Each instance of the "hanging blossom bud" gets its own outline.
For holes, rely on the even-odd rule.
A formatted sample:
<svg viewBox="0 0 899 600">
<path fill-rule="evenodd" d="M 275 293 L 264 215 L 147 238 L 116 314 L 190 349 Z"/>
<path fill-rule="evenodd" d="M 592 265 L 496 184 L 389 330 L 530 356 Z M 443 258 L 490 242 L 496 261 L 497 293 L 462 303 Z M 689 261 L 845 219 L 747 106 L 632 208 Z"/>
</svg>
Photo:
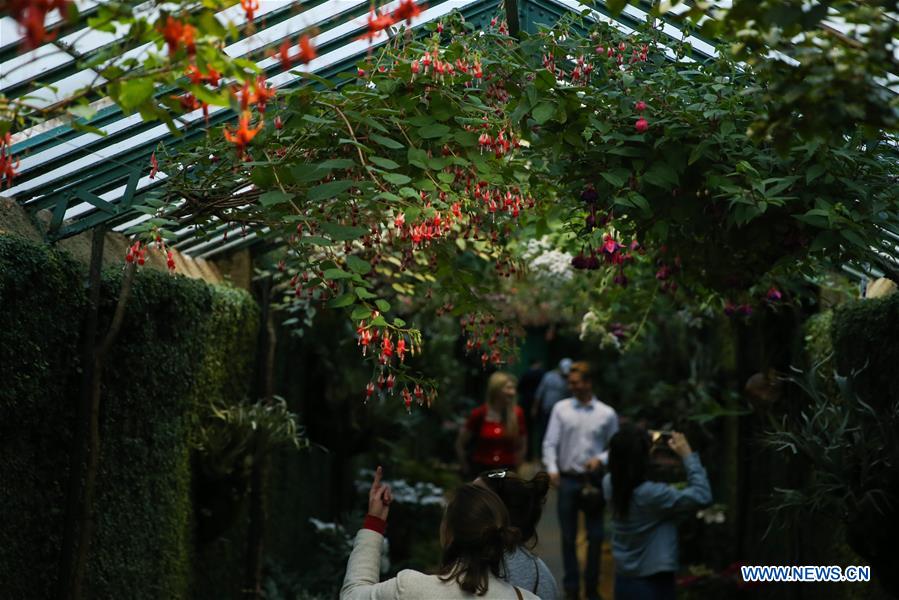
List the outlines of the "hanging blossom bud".
<svg viewBox="0 0 899 600">
<path fill-rule="evenodd" d="M 375 383 L 369 382 L 366 387 L 365 396 L 365 400 L 366 402 L 370 399 L 373 394 L 375 390 L 375 388 L 374 384 Z"/>
<path fill-rule="evenodd" d="M 407 388 L 404 387 L 402 394 L 404 404 L 407 410 L 411 412 L 412 399 L 412 395 Z"/>
<path fill-rule="evenodd" d="M 635 128 L 638 133 L 643 133 L 647 131 L 649 127 L 648 121 L 642 117 L 635 122 Z"/>
</svg>

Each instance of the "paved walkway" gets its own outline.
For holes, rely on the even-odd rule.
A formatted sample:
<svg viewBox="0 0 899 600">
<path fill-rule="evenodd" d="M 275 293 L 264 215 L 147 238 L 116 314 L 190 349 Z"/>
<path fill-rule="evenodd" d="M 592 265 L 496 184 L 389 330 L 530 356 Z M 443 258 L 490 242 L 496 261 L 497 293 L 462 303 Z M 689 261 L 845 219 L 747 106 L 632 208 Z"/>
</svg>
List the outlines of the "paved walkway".
<svg viewBox="0 0 899 600">
<path fill-rule="evenodd" d="M 561 551 L 561 536 L 557 514 L 557 493 L 555 489 L 550 489 L 543 515 L 538 527 L 538 544 L 535 551 L 545 562 L 555 577 L 560 586 L 563 578 L 563 565 Z M 600 592 L 604 600 L 613 600 L 614 565 L 608 541 L 603 543 L 603 550 L 600 581 Z M 579 560 L 581 564 L 581 573 L 586 559 L 586 552 L 587 546 L 585 529 L 581 518 L 577 543 Z M 538 470 L 538 466 L 529 464 L 522 467 L 521 472 L 522 477 L 529 477 Z"/>
</svg>

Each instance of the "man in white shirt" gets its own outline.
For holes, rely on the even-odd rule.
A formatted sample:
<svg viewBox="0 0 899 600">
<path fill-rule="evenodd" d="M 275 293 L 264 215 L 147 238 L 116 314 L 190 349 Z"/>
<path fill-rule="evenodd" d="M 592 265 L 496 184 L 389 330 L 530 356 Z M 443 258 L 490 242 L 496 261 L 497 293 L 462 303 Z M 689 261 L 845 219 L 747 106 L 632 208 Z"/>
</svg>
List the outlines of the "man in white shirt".
<svg viewBox="0 0 899 600">
<path fill-rule="evenodd" d="M 568 597 L 579 598 L 580 577 L 575 547 L 581 493 L 588 479 L 598 488 L 602 471 L 608 461 L 608 443 L 618 428 L 618 418 L 614 409 L 598 400 L 593 394 L 589 365 L 583 361 L 572 364 L 568 377 L 568 385 L 574 397 L 556 403 L 552 411 L 542 449 L 544 463 L 553 483 L 558 489 L 558 512 L 561 530 L 564 571 L 563 586 Z M 585 569 L 585 582 L 588 600 L 599 599 L 598 587 L 603 529 L 603 510 L 584 510 L 588 542 L 587 563 Z"/>
</svg>

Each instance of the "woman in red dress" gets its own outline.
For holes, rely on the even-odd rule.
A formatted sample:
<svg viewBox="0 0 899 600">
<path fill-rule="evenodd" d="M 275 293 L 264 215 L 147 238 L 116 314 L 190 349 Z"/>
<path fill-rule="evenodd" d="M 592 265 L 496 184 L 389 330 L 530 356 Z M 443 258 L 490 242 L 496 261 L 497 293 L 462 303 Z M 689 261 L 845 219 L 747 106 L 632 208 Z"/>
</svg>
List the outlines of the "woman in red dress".
<svg viewBox="0 0 899 600">
<path fill-rule="evenodd" d="M 474 476 L 484 471 L 502 468 L 515 469 L 521 464 L 526 446 L 526 428 L 523 410 L 516 403 L 516 378 L 510 374 L 503 372 L 494 372 L 488 380 L 486 403 L 472 411 L 459 433 L 456 444 L 456 450 L 461 464 L 467 475 Z"/>
</svg>

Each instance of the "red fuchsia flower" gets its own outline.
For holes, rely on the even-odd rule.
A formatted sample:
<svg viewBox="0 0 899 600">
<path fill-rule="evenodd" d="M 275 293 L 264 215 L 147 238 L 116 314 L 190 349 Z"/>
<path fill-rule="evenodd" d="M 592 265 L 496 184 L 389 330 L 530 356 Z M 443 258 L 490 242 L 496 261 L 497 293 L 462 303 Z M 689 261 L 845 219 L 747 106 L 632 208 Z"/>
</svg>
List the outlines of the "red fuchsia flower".
<svg viewBox="0 0 899 600">
<path fill-rule="evenodd" d="M 255 11 L 259 9 L 259 0 L 241 0 L 241 5 L 245 12 L 246 18 L 249 23 L 253 22 L 255 18 Z"/>
<path fill-rule="evenodd" d="M 365 356 L 367 352 L 368 347 L 372 341 L 372 332 L 368 329 L 364 329 L 360 334 L 359 340 L 357 345 L 362 346 L 363 352 L 363 356 Z"/>
<path fill-rule="evenodd" d="M 782 294 L 775 286 L 771 286 L 767 292 L 766 297 L 769 302 L 776 302 L 781 300 L 783 296 Z"/>
<path fill-rule="evenodd" d="M 397 22 L 405 20 L 407 24 L 411 24 L 412 19 L 421 14 L 421 7 L 417 6 L 414 0 L 401 0 L 400 4 L 394 11 L 392 15 L 393 19 Z"/>
<path fill-rule="evenodd" d="M 417 75 L 419 73 L 420 69 L 420 64 L 418 60 L 414 60 L 410 65 L 410 68 L 413 75 Z"/>
<path fill-rule="evenodd" d="M 8 154 L 8 148 L 11 144 L 11 135 L 7 132 L 0 140 L 0 189 L 2 189 L 3 180 L 5 180 L 7 187 L 11 187 L 14 179 L 16 175 L 16 171 L 20 164 L 20 160 Z"/>
<path fill-rule="evenodd" d="M 613 236 L 608 233 L 604 235 L 604 242 L 602 248 L 603 252 L 610 255 L 615 253 L 621 248 L 622 248 L 621 244 L 616 241 Z"/>
<path fill-rule="evenodd" d="M 292 60 L 290 57 L 290 49 L 291 43 L 289 39 L 285 39 L 280 46 L 278 51 L 278 55 L 280 63 L 281 63 L 282 69 L 287 70 L 292 67 Z"/>
<path fill-rule="evenodd" d="M 258 76 L 254 85 L 254 91 L 251 101 L 255 103 L 260 113 L 264 113 L 268 102 L 278 94 L 275 89 L 267 84 L 265 76 Z"/>
<path fill-rule="evenodd" d="M 369 43 L 371 43 L 375 37 L 379 36 L 379 32 L 393 25 L 395 22 L 393 15 L 386 15 L 378 16 L 373 8 L 368 19 L 368 32 L 359 39 L 368 39 Z"/>
<path fill-rule="evenodd" d="M 207 74 L 202 73 L 196 65 L 189 65 L 185 73 L 185 74 L 193 85 L 200 85 L 204 83 L 208 83 L 217 87 L 220 79 L 220 74 L 215 69 L 210 67 Z"/>
<path fill-rule="evenodd" d="M 405 217 L 404 213 L 399 213 L 394 220 L 394 227 L 397 229 L 402 229 L 405 224 Z"/>
<path fill-rule="evenodd" d="M 386 364 L 393 355 L 393 344 L 388 334 L 384 334 L 382 338 L 381 345 L 381 349 L 380 360 L 381 364 Z"/>
<path fill-rule="evenodd" d="M 176 269 L 176 264 L 174 260 L 173 253 L 170 249 L 167 252 L 167 267 L 170 271 L 174 272 Z"/>
<path fill-rule="evenodd" d="M 370 382 L 366 385 L 365 398 L 366 401 L 371 398 L 375 390 L 375 387 L 374 383 Z"/>
<path fill-rule="evenodd" d="M 304 34 L 298 39 L 298 44 L 300 51 L 297 59 L 300 64 L 306 64 L 318 57 L 317 50 L 313 45 L 310 37 L 308 34 Z"/>
<path fill-rule="evenodd" d="M 13 19 L 17 22 L 24 32 L 23 46 L 27 49 L 35 48 L 45 41 L 51 41 L 56 38 L 56 33 L 48 34 L 44 25 L 47 14 L 57 8 L 61 17 L 66 18 L 68 7 L 68 0 L 12 0 L 3 4 L 8 9 Z"/>
<path fill-rule="evenodd" d="M 648 121 L 642 117 L 637 120 L 635 124 L 635 128 L 638 133 L 643 133 L 647 131 L 649 127 Z"/>
<path fill-rule="evenodd" d="M 387 376 L 386 381 L 386 386 L 389 393 L 392 393 L 393 388 L 395 387 L 395 381 L 396 381 L 395 377 L 393 373 L 391 373 Z"/>
<path fill-rule="evenodd" d="M 438 22 L 437 26 L 437 30 L 438 34 L 442 34 L 444 30 L 444 27 L 442 22 Z"/>
<path fill-rule="evenodd" d="M 358 69 L 357 70 L 357 77 L 361 78 L 365 76 L 366 72 L 362 69 L 360 68 Z"/>
<path fill-rule="evenodd" d="M 239 125 L 237 131 L 233 132 L 226 126 L 224 130 L 224 136 L 226 140 L 234 144 L 237 148 L 239 157 L 244 157 L 246 147 L 250 142 L 262 128 L 262 122 L 255 128 L 250 127 L 251 112 L 244 110 L 239 119 Z"/>
<path fill-rule="evenodd" d="M 193 55 L 195 51 L 194 35 L 195 29 L 191 26 L 169 16 L 164 27 L 160 30 L 168 48 L 169 55 L 174 54 L 183 42 L 189 55 Z"/>
<path fill-rule="evenodd" d="M 281 130 L 283 127 L 283 122 L 279 114 L 274 119 L 274 126 L 277 130 Z"/>
<path fill-rule="evenodd" d="M 417 385 L 416 383 L 414 390 L 414 394 L 419 404 L 421 404 L 423 400 L 424 395 L 423 390 L 418 383 Z"/>
<path fill-rule="evenodd" d="M 641 100 L 642 101 L 637 101 L 635 104 L 635 110 L 638 112 L 642 112 L 646 109 L 646 105 L 645 102 Z"/>
<path fill-rule="evenodd" d="M 159 169 L 158 162 L 155 156 L 155 152 L 152 152 L 150 160 L 151 170 L 149 176 L 150 179 L 155 179 L 156 174 L 157 174 Z"/>
<path fill-rule="evenodd" d="M 400 337 L 396 344 L 396 353 L 400 361 L 404 363 L 404 358 L 406 351 L 406 341 L 404 337 Z"/>
<path fill-rule="evenodd" d="M 404 387 L 402 394 L 404 404 L 407 410 L 411 412 L 412 399 L 412 395 L 407 388 Z"/>
</svg>

